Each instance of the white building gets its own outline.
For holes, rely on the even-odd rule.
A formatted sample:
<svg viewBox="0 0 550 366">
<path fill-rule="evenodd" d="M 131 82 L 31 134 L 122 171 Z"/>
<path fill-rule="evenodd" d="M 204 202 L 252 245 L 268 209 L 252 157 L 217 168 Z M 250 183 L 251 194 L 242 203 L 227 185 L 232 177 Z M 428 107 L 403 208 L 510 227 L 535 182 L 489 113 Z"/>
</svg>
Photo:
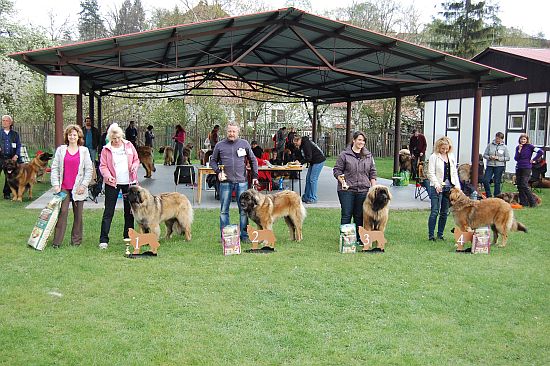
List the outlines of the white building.
<svg viewBox="0 0 550 366">
<path fill-rule="evenodd" d="M 527 133 L 530 137 L 530 142 L 536 146 L 548 149 L 550 142 L 548 117 L 550 102 L 550 49 L 491 47 L 474 57 L 473 61 L 518 75 L 526 77 L 526 80 L 503 84 L 491 89 L 483 90 L 481 105 L 480 138 L 479 152 L 483 153 L 488 143 L 493 140 L 497 132 L 503 132 L 511 157 L 506 167 L 506 172 L 515 173 L 514 151 L 521 133 Z M 425 102 L 424 119 L 424 132 L 428 145 L 427 154 L 431 154 L 434 141 L 445 134 L 453 141 L 459 163 L 471 162 L 473 113 L 474 105 L 473 90 L 463 90 L 422 96 Z"/>
</svg>

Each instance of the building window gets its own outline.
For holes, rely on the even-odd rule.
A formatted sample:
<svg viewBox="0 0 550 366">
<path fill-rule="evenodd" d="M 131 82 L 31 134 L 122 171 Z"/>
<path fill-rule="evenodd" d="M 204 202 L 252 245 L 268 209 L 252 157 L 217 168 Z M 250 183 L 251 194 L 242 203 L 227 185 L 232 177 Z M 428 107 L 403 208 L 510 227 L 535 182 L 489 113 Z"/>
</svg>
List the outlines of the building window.
<svg viewBox="0 0 550 366">
<path fill-rule="evenodd" d="M 280 110 L 272 109 L 271 111 L 272 115 L 271 117 L 272 123 L 280 123 L 285 122 L 285 112 L 284 110 Z"/>
<path fill-rule="evenodd" d="M 523 130 L 524 126 L 524 115 L 511 115 L 509 116 L 508 129 L 511 130 Z"/>
<path fill-rule="evenodd" d="M 447 129 L 452 130 L 458 130 L 460 126 L 459 124 L 460 120 L 460 117 L 457 115 L 453 116 L 448 116 L 447 119 Z"/>
<path fill-rule="evenodd" d="M 548 128 L 547 111 L 546 107 L 529 107 L 528 110 L 528 120 L 527 133 L 529 137 L 530 142 L 535 145 L 540 146 L 545 146 L 545 137 L 547 133 Z"/>
<path fill-rule="evenodd" d="M 254 122 L 252 121 L 256 120 L 256 115 L 254 111 L 246 111 L 245 114 L 245 120 L 248 122 Z"/>
</svg>

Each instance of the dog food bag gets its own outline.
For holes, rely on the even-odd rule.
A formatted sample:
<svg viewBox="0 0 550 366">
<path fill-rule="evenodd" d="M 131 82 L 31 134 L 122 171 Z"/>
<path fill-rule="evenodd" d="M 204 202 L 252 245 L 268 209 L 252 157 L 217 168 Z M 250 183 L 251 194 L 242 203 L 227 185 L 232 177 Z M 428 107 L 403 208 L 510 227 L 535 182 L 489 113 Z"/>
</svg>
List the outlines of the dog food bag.
<svg viewBox="0 0 550 366">
<path fill-rule="evenodd" d="M 340 230 L 339 249 L 340 253 L 356 253 L 357 249 L 357 239 L 356 228 L 355 224 L 344 224 L 340 226 Z"/>
<path fill-rule="evenodd" d="M 224 256 L 232 255 L 237 254 L 241 254 L 240 235 L 239 225 L 226 225 L 222 230 L 222 247 Z"/>
<path fill-rule="evenodd" d="M 490 235 L 491 231 L 489 227 L 482 227 L 477 229 L 476 229 L 473 235 L 472 246 L 471 254 L 489 254 L 490 250 Z"/>
<path fill-rule="evenodd" d="M 66 192 L 61 192 L 53 195 L 53 197 L 41 212 L 28 241 L 28 245 L 36 249 L 41 251 L 45 248 L 48 239 L 57 222 L 58 216 L 61 206 L 62 201 L 66 198 Z"/>
</svg>

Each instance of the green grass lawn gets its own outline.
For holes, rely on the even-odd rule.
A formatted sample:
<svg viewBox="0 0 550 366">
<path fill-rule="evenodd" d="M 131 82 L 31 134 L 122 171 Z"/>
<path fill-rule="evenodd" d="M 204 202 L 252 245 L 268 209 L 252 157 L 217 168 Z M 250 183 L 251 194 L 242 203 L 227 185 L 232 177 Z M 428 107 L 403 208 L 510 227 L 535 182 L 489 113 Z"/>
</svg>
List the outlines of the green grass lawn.
<svg viewBox="0 0 550 366">
<path fill-rule="evenodd" d="M 277 251 L 271 254 L 246 254 L 223 257 L 218 239 L 218 210 L 196 210 L 192 242 L 184 242 L 180 239 L 162 240 L 158 257 L 146 259 L 125 259 L 122 240 L 113 239 L 107 251 L 97 249 L 102 210 L 85 210 L 85 241 L 81 247 L 69 247 L 67 239 L 59 251 L 48 246 L 42 253 L 28 248 L 26 242 L 39 211 L 23 209 L 24 204 L 0 200 L 0 209 L 4 214 L 0 235 L 3 239 L 0 278 L 0 363 L 7 365 L 150 365 L 368 365 L 377 364 L 430 365 L 542 365 L 550 363 L 549 289 L 550 248 L 548 241 L 549 194 L 542 192 L 543 207 L 515 211 L 517 218 L 529 227 L 529 233 L 511 233 L 507 248 L 494 248 L 490 255 L 455 254 L 452 240 L 434 243 L 427 241 L 427 211 L 392 211 L 386 235 L 388 242 L 385 254 L 338 254 L 339 210 L 309 209 L 304 228 L 304 242 L 290 242 L 284 221 L 276 223 Z M 110 237 L 122 239 L 122 213 L 117 210 Z M 44 190 L 47 184 L 38 184 L 37 190 Z M 238 216 L 232 211 L 233 222 Z"/>
</svg>

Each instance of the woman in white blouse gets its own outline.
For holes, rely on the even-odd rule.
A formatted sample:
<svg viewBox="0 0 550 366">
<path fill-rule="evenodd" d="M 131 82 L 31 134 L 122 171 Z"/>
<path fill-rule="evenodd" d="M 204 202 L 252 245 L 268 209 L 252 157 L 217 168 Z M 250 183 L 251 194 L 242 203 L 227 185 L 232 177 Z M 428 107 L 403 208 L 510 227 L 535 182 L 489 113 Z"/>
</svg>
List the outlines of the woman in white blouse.
<svg viewBox="0 0 550 366">
<path fill-rule="evenodd" d="M 452 187 L 460 188 L 459 179 L 456 164 L 456 159 L 452 151 L 452 141 L 445 136 L 440 138 L 435 142 L 434 151 L 429 159 L 428 172 L 427 176 L 430 182 L 430 186 L 428 191 L 431 202 L 431 210 L 428 222 L 428 236 L 430 241 L 436 241 L 434 234 L 437 221 L 437 239 L 444 240 L 443 234 L 447 219 L 449 208 L 449 197 L 448 193 Z"/>
</svg>

